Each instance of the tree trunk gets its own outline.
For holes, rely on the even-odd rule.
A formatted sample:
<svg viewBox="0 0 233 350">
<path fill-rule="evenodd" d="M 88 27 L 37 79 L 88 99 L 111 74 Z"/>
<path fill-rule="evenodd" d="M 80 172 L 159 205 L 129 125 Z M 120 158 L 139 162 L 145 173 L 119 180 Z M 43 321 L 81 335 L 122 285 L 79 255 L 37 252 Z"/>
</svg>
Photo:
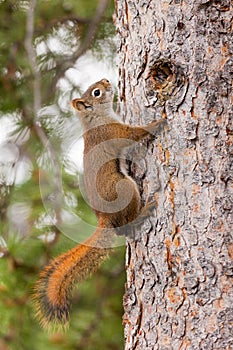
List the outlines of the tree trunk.
<svg viewBox="0 0 233 350">
<path fill-rule="evenodd" d="M 233 148 L 232 141 L 233 137 L 232 78 L 233 71 L 232 4 L 229 0 L 155 0 L 147 1 L 115 0 L 116 12 L 115 19 L 118 36 L 119 72 L 119 107 L 121 115 L 129 123 L 143 125 L 162 116 L 167 118 L 169 129 L 157 137 L 153 145 L 148 145 L 148 153 L 134 173 L 141 187 L 144 202 L 153 192 L 157 204 L 154 214 L 146 220 L 133 239 L 128 237 L 126 262 L 127 280 L 124 302 L 125 350 L 173 349 L 233 349 L 233 244 L 232 235 L 233 229 L 232 200 L 233 164 L 232 160 Z M 144 174 L 143 165 L 147 168 Z"/>
</svg>

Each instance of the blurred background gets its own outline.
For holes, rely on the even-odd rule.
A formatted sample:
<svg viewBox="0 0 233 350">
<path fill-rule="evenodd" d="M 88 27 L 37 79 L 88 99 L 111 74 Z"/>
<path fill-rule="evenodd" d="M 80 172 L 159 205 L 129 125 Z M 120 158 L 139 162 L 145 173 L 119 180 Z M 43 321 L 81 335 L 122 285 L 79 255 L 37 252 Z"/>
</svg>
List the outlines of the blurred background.
<svg viewBox="0 0 233 350">
<path fill-rule="evenodd" d="M 86 232 L 80 232 L 79 220 L 93 232 L 97 221 L 82 195 L 79 182 L 82 171 L 82 155 L 83 145 L 80 124 L 69 103 L 72 99 L 79 96 L 90 84 L 105 77 L 116 86 L 117 74 L 115 55 L 116 49 L 115 33 L 112 18 L 114 7 L 113 0 L 37 0 L 26 1 L 0 0 L 0 254 L 0 350 L 15 349 L 19 350 L 64 349 L 123 349 L 122 304 L 125 277 L 124 268 L 124 247 L 118 247 L 97 273 L 75 289 L 72 305 L 70 327 L 65 333 L 56 330 L 52 333 L 45 332 L 40 326 L 35 316 L 32 300 L 33 287 L 41 269 L 54 256 L 66 251 L 85 238 Z"/>
</svg>

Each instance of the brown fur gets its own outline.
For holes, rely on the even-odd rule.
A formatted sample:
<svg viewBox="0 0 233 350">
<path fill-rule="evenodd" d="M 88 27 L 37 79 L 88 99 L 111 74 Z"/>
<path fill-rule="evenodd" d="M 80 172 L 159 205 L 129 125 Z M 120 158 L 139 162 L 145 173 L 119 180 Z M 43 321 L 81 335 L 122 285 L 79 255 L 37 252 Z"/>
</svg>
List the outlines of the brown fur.
<svg viewBox="0 0 233 350">
<path fill-rule="evenodd" d="M 132 141 L 136 142 L 158 131 L 165 123 L 163 118 L 144 127 L 131 126 L 120 123 L 113 111 L 112 106 L 113 95 L 111 86 L 108 80 L 104 79 L 89 87 L 81 98 L 72 100 L 72 105 L 77 111 L 82 123 L 84 131 L 84 176 L 87 195 L 91 206 L 95 211 L 98 221 L 98 227 L 92 236 L 82 244 L 56 258 L 43 270 L 35 287 L 35 297 L 37 312 L 42 324 L 46 327 L 52 323 L 67 324 L 69 315 L 70 294 L 73 284 L 82 280 L 97 269 L 100 263 L 107 254 L 115 230 L 135 220 L 141 212 L 141 200 L 137 186 L 133 179 L 123 173 L 119 166 L 119 160 L 122 150 L 130 145 Z M 98 96 L 94 96 L 94 90 Z"/>
</svg>

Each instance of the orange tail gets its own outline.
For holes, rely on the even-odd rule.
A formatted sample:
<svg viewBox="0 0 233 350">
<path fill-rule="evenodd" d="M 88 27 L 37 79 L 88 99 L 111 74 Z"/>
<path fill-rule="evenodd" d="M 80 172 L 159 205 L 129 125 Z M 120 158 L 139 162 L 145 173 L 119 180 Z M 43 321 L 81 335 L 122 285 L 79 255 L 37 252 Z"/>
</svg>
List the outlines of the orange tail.
<svg viewBox="0 0 233 350">
<path fill-rule="evenodd" d="M 70 297 L 72 289 L 75 283 L 81 281 L 98 268 L 101 262 L 108 254 L 109 249 L 105 246 L 108 240 L 104 236 L 102 228 L 98 228 L 88 240 L 56 258 L 42 271 L 38 280 L 35 286 L 35 290 L 34 299 L 37 311 L 37 315 L 39 318 L 43 327 L 47 327 L 52 324 L 68 325 L 69 315 Z M 103 244 L 103 248 L 99 248 L 102 242 Z"/>
</svg>

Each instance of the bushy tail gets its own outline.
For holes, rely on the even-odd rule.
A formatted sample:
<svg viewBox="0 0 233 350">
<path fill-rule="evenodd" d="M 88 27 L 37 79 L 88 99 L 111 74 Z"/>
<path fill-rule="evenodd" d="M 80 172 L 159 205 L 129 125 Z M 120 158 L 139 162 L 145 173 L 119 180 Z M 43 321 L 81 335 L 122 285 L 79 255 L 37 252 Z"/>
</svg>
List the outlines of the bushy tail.
<svg viewBox="0 0 233 350">
<path fill-rule="evenodd" d="M 96 270 L 99 266 L 103 259 L 107 257 L 109 250 L 106 246 L 106 240 L 103 236 L 103 231 L 101 228 L 97 228 L 93 235 L 83 244 L 81 244 L 54 259 L 41 273 L 38 281 L 35 286 L 34 300 L 39 318 L 43 327 L 47 328 L 51 325 L 68 325 L 69 317 L 69 311 L 71 291 L 74 284 L 81 281 Z M 102 240 L 104 244 L 100 247 Z"/>
</svg>

